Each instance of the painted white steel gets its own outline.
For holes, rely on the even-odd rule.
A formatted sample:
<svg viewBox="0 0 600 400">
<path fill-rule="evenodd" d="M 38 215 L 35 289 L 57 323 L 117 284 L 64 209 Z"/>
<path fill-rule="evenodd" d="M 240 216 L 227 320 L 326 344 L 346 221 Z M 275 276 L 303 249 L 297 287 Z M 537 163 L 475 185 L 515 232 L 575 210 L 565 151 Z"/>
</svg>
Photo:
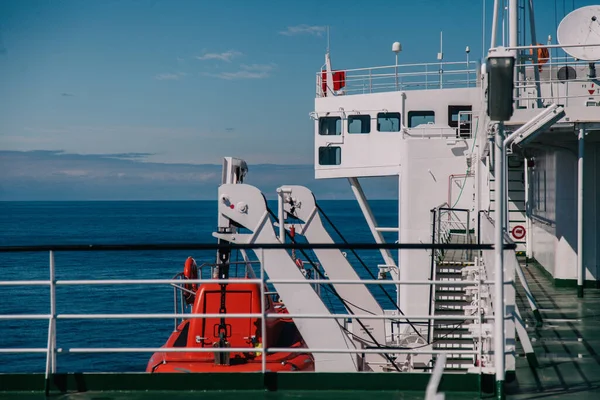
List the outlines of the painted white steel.
<svg viewBox="0 0 600 400">
<path fill-rule="evenodd" d="M 584 239 L 584 156 L 585 136 L 586 130 L 583 125 L 579 130 L 578 135 L 578 147 L 577 198 L 577 275 L 578 297 L 583 297 L 583 287 L 585 278 L 584 253 L 583 243 Z"/>
<path fill-rule="evenodd" d="M 494 325 L 494 364 L 496 372 L 496 382 L 504 382 L 505 378 L 505 341 L 504 320 L 505 316 L 504 297 L 504 265 L 503 242 L 503 224 L 502 211 L 505 207 L 504 200 L 504 196 L 498 196 L 495 226 L 494 255 L 495 260 L 494 289 L 494 314 L 495 318 Z M 495 187 L 496 193 L 504 193 L 504 165 L 506 158 L 506 148 L 504 145 L 504 131 L 503 122 L 498 123 L 498 131 L 496 136 L 495 155 Z"/>
<path fill-rule="evenodd" d="M 313 249 L 314 253 L 317 257 L 321 266 L 327 275 L 328 280 L 322 282 L 332 283 L 335 290 L 343 300 L 349 312 L 355 314 L 365 312 L 377 315 L 384 315 L 383 309 L 365 285 L 347 285 L 334 282 L 338 280 L 345 280 L 361 282 L 361 278 L 347 259 L 339 249 Z M 294 215 L 305 223 L 300 225 L 300 232 L 309 243 L 335 243 L 325 228 L 320 216 L 313 193 L 305 187 L 289 185 L 289 197 L 285 203 L 285 211 L 291 213 L 294 209 Z M 353 325 L 353 333 L 357 338 L 369 343 L 376 342 L 382 344 L 386 344 L 386 337 L 384 320 L 363 322 L 364 328 L 358 324 Z"/>
<path fill-rule="evenodd" d="M 386 243 L 381 232 L 377 230 L 377 223 L 361 185 L 357 178 L 351 176 L 348 180 L 354 195 L 357 201 L 373 237 L 378 244 Z M 393 266 L 390 270 L 393 277 L 397 280 L 399 280 L 399 268 L 388 249 L 379 249 L 386 265 Z M 400 289 L 398 286 L 397 293 L 396 304 L 400 307 Z"/>
<path fill-rule="evenodd" d="M 226 218 L 252 231 L 252 234 L 245 234 L 219 235 L 220 238 L 237 243 L 278 243 L 279 241 L 273 226 L 265 216 L 267 212 L 267 205 L 263 193 L 255 187 L 245 184 L 235 184 L 233 185 L 222 185 L 219 189 L 219 199 L 225 194 L 229 197 L 231 204 L 245 203 L 247 207 L 245 211 L 237 208 L 232 209 L 223 203 L 219 203 L 219 213 Z M 303 319 L 294 321 L 307 346 L 311 348 L 348 348 L 349 344 L 347 335 L 335 320 Z M 312 313 L 325 315 L 330 313 L 322 300 L 310 285 L 299 283 L 283 285 L 274 282 L 275 290 L 278 292 L 290 313 L 300 314 L 307 313 Z M 301 282 L 305 278 L 286 250 L 282 249 L 261 250 L 257 256 L 262 257 L 261 262 L 265 269 L 266 274 L 273 280 L 284 279 L 293 279 Z M 350 354 L 315 356 L 315 367 L 317 371 L 351 372 L 357 370 L 356 360 Z"/>
<path fill-rule="evenodd" d="M 447 356 L 444 352 L 436 359 L 435 366 L 426 389 L 426 400 L 430 400 L 443 399 L 444 397 L 443 395 L 439 396 L 437 395 L 437 391 L 443 372 L 446 361 Z"/>
</svg>

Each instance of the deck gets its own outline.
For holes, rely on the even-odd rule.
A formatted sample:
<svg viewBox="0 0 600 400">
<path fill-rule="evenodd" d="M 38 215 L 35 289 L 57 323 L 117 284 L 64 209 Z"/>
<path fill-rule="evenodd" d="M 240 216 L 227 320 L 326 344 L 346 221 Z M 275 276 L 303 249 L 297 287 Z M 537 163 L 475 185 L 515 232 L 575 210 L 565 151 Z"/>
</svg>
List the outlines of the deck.
<svg viewBox="0 0 600 400">
<path fill-rule="evenodd" d="M 536 328 L 533 314 L 529 308 L 523 290 L 517 291 L 517 303 L 524 319 L 528 325 L 528 332 L 540 365 L 536 370 L 530 369 L 525 357 L 519 357 L 517 361 L 516 382 L 511 385 L 509 393 L 513 394 L 515 399 L 548 398 L 561 398 L 596 399 L 600 397 L 600 289 L 586 289 L 584 299 L 576 298 L 576 288 L 555 288 L 537 265 L 522 263 L 523 270 L 540 309 L 544 322 L 542 327 Z"/>
</svg>

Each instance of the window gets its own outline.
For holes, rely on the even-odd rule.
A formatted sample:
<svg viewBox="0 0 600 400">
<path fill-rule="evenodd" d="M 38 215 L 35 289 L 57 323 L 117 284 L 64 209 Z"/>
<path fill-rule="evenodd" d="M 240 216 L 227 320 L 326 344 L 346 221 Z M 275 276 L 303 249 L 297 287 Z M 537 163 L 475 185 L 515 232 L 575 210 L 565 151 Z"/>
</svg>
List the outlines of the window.
<svg viewBox="0 0 600 400">
<path fill-rule="evenodd" d="M 319 135 L 341 135 L 341 130 L 342 126 L 340 117 L 320 117 L 319 120 Z"/>
<path fill-rule="evenodd" d="M 459 134 L 464 135 L 470 135 L 471 131 L 471 122 L 472 114 L 471 116 L 472 106 L 468 105 L 461 105 L 457 106 L 448 106 L 448 126 L 455 128 L 459 128 Z"/>
<path fill-rule="evenodd" d="M 434 111 L 408 111 L 408 127 L 410 128 L 425 124 L 435 123 L 435 115 Z"/>
<path fill-rule="evenodd" d="M 319 147 L 319 165 L 341 165 L 341 147 Z"/>
<path fill-rule="evenodd" d="M 378 113 L 377 118 L 377 130 L 380 132 L 400 132 L 400 113 L 393 112 L 391 113 Z"/>
<path fill-rule="evenodd" d="M 370 133 L 370 129 L 371 119 L 369 115 L 352 115 L 348 117 L 348 133 L 365 134 Z"/>
</svg>

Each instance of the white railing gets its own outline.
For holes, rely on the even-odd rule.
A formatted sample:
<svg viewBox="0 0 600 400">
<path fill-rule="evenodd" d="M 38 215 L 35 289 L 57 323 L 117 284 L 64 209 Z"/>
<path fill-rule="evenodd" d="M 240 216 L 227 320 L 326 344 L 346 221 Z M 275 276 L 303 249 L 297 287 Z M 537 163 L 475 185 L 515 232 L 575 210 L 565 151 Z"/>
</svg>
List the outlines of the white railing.
<svg viewBox="0 0 600 400">
<path fill-rule="evenodd" d="M 600 94 L 597 90 L 599 81 L 598 76 L 593 63 L 576 59 L 570 56 L 553 56 L 551 49 L 557 48 L 562 51 L 562 47 L 566 48 L 599 46 L 600 44 L 592 44 L 587 46 L 577 45 L 519 46 L 511 49 L 520 51 L 516 66 L 515 83 L 515 99 L 517 108 L 542 108 L 554 103 L 564 106 L 591 106 L 595 107 L 600 106 L 600 102 L 592 98 L 590 105 L 586 104 L 592 94 L 588 93 L 588 89 L 596 89 L 594 95 Z M 539 48 L 548 48 L 548 57 L 542 60 L 530 53 L 536 53 Z"/>
<path fill-rule="evenodd" d="M 316 97 L 324 97 L 333 91 L 337 95 L 348 95 L 396 91 L 453 88 L 465 88 L 478 86 L 479 69 L 476 61 L 466 61 L 462 62 L 448 62 L 405 64 L 355 69 L 337 70 L 333 72 L 345 72 L 345 86 L 336 92 L 331 82 L 326 82 L 327 87 L 324 91 L 323 71 L 317 73 L 316 80 Z"/>
<path fill-rule="evenodd" d="M 46 378 L 55 373 L 57 365 L 56 355 L 60 353 L 146 353 L 195 352 L 203 353 L 210 352 L 248 352 L 249 348 L 228 348 L 148 347 L 84 347 L 58 348 L 56 342 L 57 331 L 56 320 L 97 320 L 116 319 L 120 320 L 161 319 L 214 318 L 222 317 L 224 314 L 164 313 L 134 313 L 78 314 L 56 313 L 56 286 L 121 285 L 181 285 L 183 281 L 179 279 L 135 279 L 55 280 L 54 250 L 49 252 L 49 280 L 0 280 L 0 286 L 48 286 L 50 290 L 50 314 L 0 314 L 0 320 L 49 320 L 47 346 L 36 348 L 0 348 L 0 354 L 46 353 Z M 275 313 L 267 313 L 265 302 L 266 284 L 291 284 L 304 283 L 312 285 L 333 284 L 396 285 L 417 285 L 432 286 L 449 282 L 432 280 L 414 281 L 383 280 L 285 279 L 265 279 L 264 266 L 260 263 L 260 278 L 239 280 L 217 279 L 186 279 L 185 284 L 202 283 L 228 284 L 249 283 L 259 284 L 261 288 L 261 313 L 225 313 L 226 318 L 256 318 L 261 320 L 263 347 L 253 347 L 252 352 L 262 353 L 262 361 L 261 372 L 266 373 L 266 354 L 278 352 L 301 353 L 402 354 L 453 354 L 478 355 L 478 350 L 403 349 L 386 347 L 375 349 L 343 348 L 291 348 L 267 347 L 266 319 L 281 318 L 283 314 Z M 392 320 L 397 322 L 469 319 L 477 319 L 477 316 L 453 315 L 409 315 L 339 314 L 327 313 L 325 314 L 285 314 L 286 318 L 300 319 L 304 318 L 319 319 L 369 319 Z M 494 285 L 492 281 L 485 282 L 463 280 L 451 283 L 457 286 L 469 286 L 483 284 Z M 478 316 L 484 320 L 492 320 L 494 316 Z"/>
</svg>

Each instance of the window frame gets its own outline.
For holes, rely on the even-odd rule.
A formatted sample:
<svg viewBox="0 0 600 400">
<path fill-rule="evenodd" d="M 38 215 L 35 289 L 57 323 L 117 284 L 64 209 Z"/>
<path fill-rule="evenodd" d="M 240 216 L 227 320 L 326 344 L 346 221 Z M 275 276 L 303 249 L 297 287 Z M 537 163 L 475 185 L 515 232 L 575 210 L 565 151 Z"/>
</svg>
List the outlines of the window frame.
<svg viewBox="0 0 600 400">
<path fill-rule="evenodd" d="M 318 147 L 318 162 L 319 166 L 338 166 L 342 164 L 341 147 L 339 146 L 322 146 Z M 330 150 L 337 151 L 334 158 L 336 162 L 339 158 L 339 162 L 329 163 L 324 163 L 322 162 L 324 155 L 323 150 L 332 151 Z"/>
<path fill-rule="evenodd" d="M 419 124 L 413 126 L 411 117 L 415 116 L 418 117 L 423 117 L 432 116 L 433 118 L 433 124 L 435 124 L 435 111 L 433 110 L 410 110 L 412 111 L 408 111 L 407 116 L 408 124 L 408 128 L 413 128 L 416 126 L 423 125 L 423 124 Z M 425 123 L 425 124 L 429 124 L 429 122 Z"/>
<path fill-rule="evenodd" d="M 357 135 L 366 134 L 370 134 L 371 132 L 371 126 L 372 116 L 369 114 L 353 114 L 347 116 L 346 131 L 349 134 L 354 134 L 352 135 L 359 134 Z M 350 123 L 351 119 L 355 119 L 361 122 L 361 132 L 351 132 L 350 125 Z M 368 122 L 366 125 L 368 129 L 367 132 L 362 132 L 363 125 L 364 121 L 362 121 L 366 118 Z"/>
<path fill-rule="evenodd" d="M 386 111 L 388 112 L 378 112 L 377 115 L 377 124 L 376 129 L 377 127 L 377 132 L 381 132 L 396 133 L 401 131 L 402 125 L 402 116 L 400 112 L 392 112 Z M 395 118 L 397 115 L 398 122 L 398 126 L 397 130 L 381 130 L 380 128 L 381 122 L 380 124 L 380 119 L 384 119 L 386 120 L 393 119 L 390 117 L 382 117 L 382 115 L 387 115 L 392 116 Z M 392 125 L 393 127 L 393 122 Z"/>
<path fill-rule="evenodd" d="M 321 136 L 341 136 L 343 133 L 343 124 L 341 116 L 322 116 L 324 117 L 319 117 L 318 122 L 318 134 Z M 323 133 L 322 124 L 325 120 L 335 120 L 335 133 L 331 134 L 332 133 Z M 339 123 L 339 134 L 338 131 L 338 121 Z M 329 127 L 329 121 L 328 124 L 328 129 Z"/>
</svg>

